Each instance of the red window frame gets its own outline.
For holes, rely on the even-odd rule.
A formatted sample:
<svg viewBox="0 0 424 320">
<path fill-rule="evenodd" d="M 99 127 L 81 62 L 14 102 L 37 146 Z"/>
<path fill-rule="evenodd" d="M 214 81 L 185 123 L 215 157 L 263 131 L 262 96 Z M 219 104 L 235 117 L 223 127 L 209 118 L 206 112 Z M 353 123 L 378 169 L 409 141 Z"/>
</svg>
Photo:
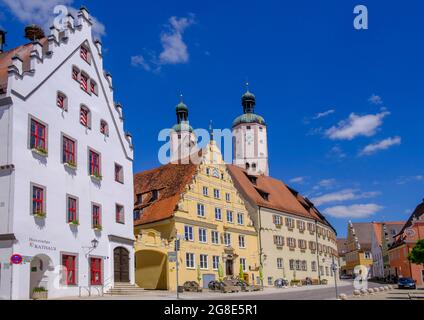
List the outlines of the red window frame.
<svg viewBox="0 0 424 320">
<path fill-rule="evenodd" d="M 64 136 L 63 139 L 63 162 L 66 163 L 76 163 L 75 149 L 75 141 Z"/>
<path fill-rule="evenodd" d="M 85 90 L 83 91 L 88 91 L 88 77 L 86 75 L 82 74 L 81 73 L 80 80 L 80 85 L 81 89 Z"/>
<path fill-rule="evenodd" d="M 121 165 L 117 164 L 115 164 L 115 180 L 116 182 L 123 183 L 123 167 Z"/>
<path fill-rule="evenodd" d="M 72 79 L 76 80 L 77 82 L 78 80 L 78 76 L 80 72 L 76 67 L 73 67 L 72 72 Z"/>
<path fill-rule="evenodd" d="M 87 62 L 89 61 L 88 58 L 88 49 L 83 46 L 81 46 L 80 49 L 80 57 Z"/>
<path fill-rule="evenodd" d="M 31 119 L 31 135 L 30 144 L 31 148 L 41 148 L 46 151 L 46 126 L 33 119 Z"/>
<path fill-rule="evenodd" d="M 96 88 L 96 84 L 92 81 L 90 81 L 90 89 L 91 93 L 96 94 L 97 96 Z"/>
<path fill-rule="evenodd" d="M 92 207 L 92 224 L 93 228 L 97 226 L 101 226 L 101 208 L 99 205 L 93 204 Z"/>
<path fill-rule="evenodd" d="M 65 99 L 66 99 L 64 95 L 60 93 L 58 93 L 57 96 L 57 106 L 62 109 L 66 108 L 65 107 Z"/>
<path fill-rule="evenodd" d="M 38 214 L 43 213 L 44 207 L 44 189 L 40 187 L 37 186 L 33 186 L 32 191 L 32 210 L 33 214 Z"/>
<path fill-rule="evenodd" d="M 90 278 L 91 285 L 101 285 L 102 283 L 102 259 L 98 258 L 90 258 L 90 268 L 91 280 Z"/>
<path fill-rule="evenodd" d="M 100 126 L 100 132 L 105 135 L 108 136 L 108 125 L 106 121 L 102 120 L 101 119 Z"/>
<path fill-rule="evenodd" d="M 90 111 L 85 107 L 81 107 L 80 110 L 80 122 L 84 127 L 89 128 L 90 128 L 89 117 Z"/>
<path fill-rule="evenodd" d="M 126 223 L 125 222 L 124 209 L 125 208 L 121 205 L 116 204 L 116 222 L 122 224 Z"/>
<path fill-rule="evenodd" d="M 72 197 L 68 197 L 67 206 L 67 217 L 68 223 L 70 223 L 76 221 L 77 221 L 77 199 Z"/>
<path fill-rule="evenodd" d="M 65 284 L 68 285 L 76 285 L 76 256 L 72 255 L 63 255 L 62 258 L 62 265 L 64 266 L 65 270 Z"/>
<path fill-rule="evenodd" d="M 97 153 L 91 150 L 90 149 L 89 157 L 90 175 L 95 175 L 99 176 L 101 175 L 100 166 L 100 154 Z"/>
</svg>

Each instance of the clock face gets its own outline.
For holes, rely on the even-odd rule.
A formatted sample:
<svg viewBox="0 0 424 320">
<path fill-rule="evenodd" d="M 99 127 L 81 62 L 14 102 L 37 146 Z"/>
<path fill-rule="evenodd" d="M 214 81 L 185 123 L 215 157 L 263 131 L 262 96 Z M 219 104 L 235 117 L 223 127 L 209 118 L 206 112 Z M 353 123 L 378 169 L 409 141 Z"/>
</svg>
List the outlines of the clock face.
<svg viewBox="0 0 424 320">
<path fill-rule="evenodd" d="M 253 135 L 249 133 L 247 134 L 246 135 L 246 141 L 250 143 L 253 141 Z"/>
</svg>

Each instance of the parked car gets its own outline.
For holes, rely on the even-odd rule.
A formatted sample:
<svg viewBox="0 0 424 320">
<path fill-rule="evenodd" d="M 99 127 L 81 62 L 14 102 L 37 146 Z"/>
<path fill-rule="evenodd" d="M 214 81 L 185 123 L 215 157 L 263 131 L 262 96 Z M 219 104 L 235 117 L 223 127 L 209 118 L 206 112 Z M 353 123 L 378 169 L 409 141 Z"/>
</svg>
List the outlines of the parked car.
<svg viewBox="0 0 424 320">
<path fill-rule="evenodd" d="M 202 289 L 198 283 L 194 281 L 188 281 L 184 283 L 183 288 L 184 286 L 184 291 L 191 292 L 202 292 Z"/>
<path fill-rule="evenodd" d="M 400 278 L 398 281 L 398 288 L 401 289 L 416 289 L 416 281 L 410 278 Z"/>
<path fill-rule="evenodd" d="M 288 280 L 284 279 L 280 279 L 282 278 L 276 280 L 275 279 L 274 286 L 278 288 L 287 287 L 289 286 L 289 284 Z"/>
</svg>

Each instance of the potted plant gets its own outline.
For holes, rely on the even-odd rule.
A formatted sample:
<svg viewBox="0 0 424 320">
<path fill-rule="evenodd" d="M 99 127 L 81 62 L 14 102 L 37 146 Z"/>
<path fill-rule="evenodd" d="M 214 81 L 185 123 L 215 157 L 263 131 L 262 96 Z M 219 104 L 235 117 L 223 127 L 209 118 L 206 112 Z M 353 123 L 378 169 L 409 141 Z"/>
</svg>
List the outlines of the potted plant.
<svg viewBox="0 0 424 320">
<path fill-rule="evenodd" d="M 43 287 L 37 287 L 33 289 L 32 298 L 32 299 L 37 300 L 47 300 L 48 296 L 48 290 Z"/>
<path fill-rule="evenodd" d="M 31 150 L 38 154 L 42 156 L 47 156 L 48 154 L 47 150 L 44 148 L 40 146 L 36 146 L 38 147 L 35 147 Z"/>
<path fill-rule="evenodd" d="M 100 225 L 94 225 L 93 228 L 95 231 L 102 231 L 102 226 Z"/>
<path fill-rule="evenodd" d="M 91 176 L 92 178 L 98 181 L 101 181 L 102 180 L 102 176 L 98 173 L 93 173 Z"/>
<path fill-rule="evenodd" d="M 80 225 L 78 220 L 76 219 L 73 220 L 68 223 L 72 226 L 79 226 Z"/>
<path fill-rule="evenodd" d="M 75 170 L 76 168 L 77 170 L 77 166 L 75 162 L 76 161 L 71 160 L 69 160 L 65 162 L 64 165 L 70 168 Z"/>
<path fill-rule="evenodd" d="M 34 215 L 35 218 L 42 219 L 46 218 L 46 213 L 41 211 L 39 212 L 35 212 Z"/>
</svg>

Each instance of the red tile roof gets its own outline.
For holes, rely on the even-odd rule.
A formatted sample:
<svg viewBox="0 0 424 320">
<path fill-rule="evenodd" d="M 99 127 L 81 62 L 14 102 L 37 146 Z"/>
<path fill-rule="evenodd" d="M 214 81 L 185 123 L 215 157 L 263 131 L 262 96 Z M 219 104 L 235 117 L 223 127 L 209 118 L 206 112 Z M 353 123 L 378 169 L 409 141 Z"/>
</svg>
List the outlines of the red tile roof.
<svg viewBox="0 0 424 320">
<path fill-rule="evenodd" d="M 0 53 L 0 93 L 5 92 L 7 88 L 8 74 L 8 68 L 12 63 L 12 59 L 15 55 L 19 55 L 19 56 L 23 61 L 23 70 L 27 72 L 30 68 L 30 54 L 33 48 L 33 43 L 27 43 L 29 44 L 22 45 L 5 52 Z M 45 51 L 47 48 L 47 37 L 39 40 Z"/>
<path fill-rule="evenodd" d="M 235 165 L 226 165 L 235 183 L 245 196 L 252 202 L 258 206 L 288 213 L 302 217 L 313 219 L 332 227 L 321 213 L 316 209 L 312 203 L 301 195 L 296 191 L 290 188 L 281 181 L 264 175 L 256 176 L 256 185 L 249 180 L 249 176 L 245 170 Z M 264 199 L 258 191 L 259 190 L 268 193 L 268 199 Z"/>
<path fill-rule="evenodd" d="M 172 217 L 178 203 L 181 198 L 181 194 L 185 191 L 186 186 L 191 182 L 196 172 L 197 166 L 193 164 L 168 164 L 155 169 L 142 172 L 134 175 L 134 198 L 137 199 L 137 195 L 142 194 L 142 204 L 135 203 L 135 210 L 143 210 L 139 220 L 134 221 L 135 226 L 167 219 Z M 152 191 L 158 191 L 158 198 L 152 201 Z"/>
</svg>

